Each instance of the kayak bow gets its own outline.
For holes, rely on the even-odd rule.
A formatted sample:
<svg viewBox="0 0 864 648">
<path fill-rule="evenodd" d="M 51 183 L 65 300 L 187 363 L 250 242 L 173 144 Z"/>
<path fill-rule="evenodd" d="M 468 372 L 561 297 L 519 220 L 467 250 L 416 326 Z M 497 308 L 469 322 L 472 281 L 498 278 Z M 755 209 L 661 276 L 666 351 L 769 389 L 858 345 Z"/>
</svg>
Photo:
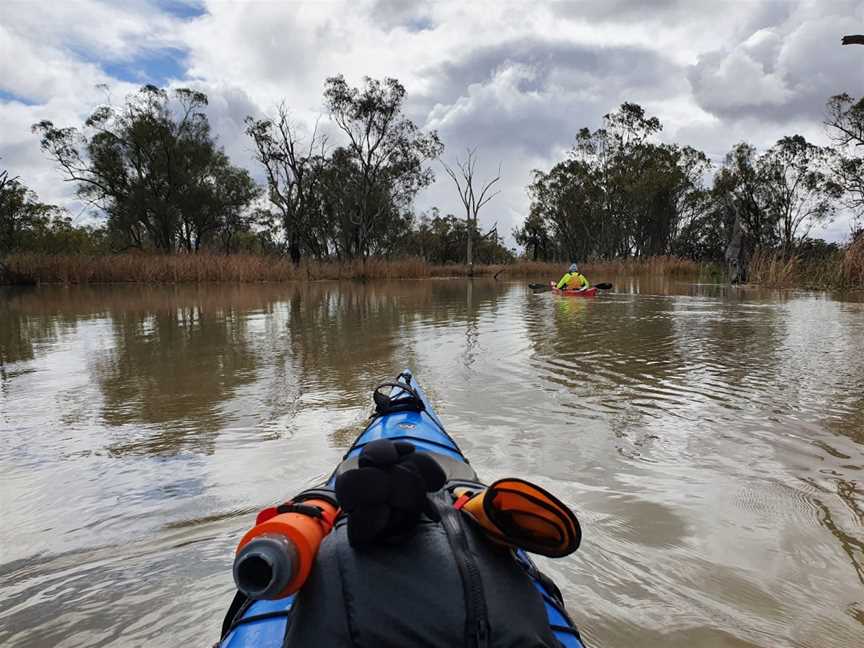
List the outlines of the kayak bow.
<svg viewBox="0 0 864 648">
<path fill-rule="evenodd" d="M 422 400 L 423 410 L 392 408 L 390 412 L 375 417 L 358 436 L 326 483 L 331 488 L 340 474 L 357 466 L 358 458 L 364 447 L 371 442 L 380 439 L 409 441 L 420 451 L 430 452 L 450 479 L 477 480 L 476 474 L 457 444 L 447 432 L 427 397 L 410 372 L 406 370 L 398 376 L 390 391 L 389 398 L 391 403 L 399 403 L 400 399 L 414 398 L 411 394 L 401 389 L 399 385 L 407 386 Z M 236 619 L 227 627 L 223 627 L 223 638 L 218 648 L 277 648 L 283 645 L 295 595 L 276 600 L 257 600 L 227 615 Z M 558 589 L 549 579 L 541 574 L 527 554 L 520 549 L 514 552 L 516 560 L 523 569 L 542 599 L 551 630 L 564 648 L 584 648 L 577 630 L 564 610 Z"/>
</svg>

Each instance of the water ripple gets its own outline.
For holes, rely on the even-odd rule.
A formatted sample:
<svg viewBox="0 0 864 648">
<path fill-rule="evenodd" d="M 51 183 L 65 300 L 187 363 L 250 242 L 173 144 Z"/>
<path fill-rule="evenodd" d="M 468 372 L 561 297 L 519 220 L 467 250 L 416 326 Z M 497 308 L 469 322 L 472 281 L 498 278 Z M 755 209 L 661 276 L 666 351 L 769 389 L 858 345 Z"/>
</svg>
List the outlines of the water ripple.
<svg viewBox="0 0 864 648">
<path fill-rule="evenodd" d="M 259 510 L 323 479 L 368 417 L 370 388 L 407 366 L 414 368 L 452 433 L 485 479 L 517 475 L 543 484 L 575 508 L 584 528 L 583 546 L 571 559 L 540 562 L 560 585 L 589 645 L 602 648 L 712 646 L 847 648 L 864 633 L 864 354 L 864 305 L 838 302 L 816 295 L 632 280 L 620 291 L 590 300 L 535 294 L 519 283 L 445 281 L 214 287 L 38 289 L 0 300 L 0 472 L 3 476 L 0 576 L 0 644 L 20 646 L 187 646 L 214 642 L 231 590 L 230 559 L 234 544 Z"/>
</svg>

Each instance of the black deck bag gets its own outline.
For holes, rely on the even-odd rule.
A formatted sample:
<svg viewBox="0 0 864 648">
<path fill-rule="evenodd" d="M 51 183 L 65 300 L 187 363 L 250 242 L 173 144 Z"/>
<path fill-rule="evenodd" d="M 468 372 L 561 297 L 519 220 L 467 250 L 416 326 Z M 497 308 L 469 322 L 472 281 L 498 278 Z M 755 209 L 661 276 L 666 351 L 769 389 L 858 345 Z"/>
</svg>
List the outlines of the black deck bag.
<svg viewBox="0 0 864 648">
<path fill-rule="evenodd" d="M 434 521 L 422 516 L 411 535 L 399 544 L 351 546 L 348 540 L 346 520 L 341 520 L 322 544 L 311 575 L 298 596 L 287 628 L 284 646 L 288 648 L 402 648 L 411 647 L 434 648 L 556 648 L 560 645 L 550 630 L 542 600 L 527 574 L 516 562 L 508 549 L 494 545 L 462 514 L 453 507 L 450 495 L 443 491 L 431 496 L 442 520 Z"/>
</svg>

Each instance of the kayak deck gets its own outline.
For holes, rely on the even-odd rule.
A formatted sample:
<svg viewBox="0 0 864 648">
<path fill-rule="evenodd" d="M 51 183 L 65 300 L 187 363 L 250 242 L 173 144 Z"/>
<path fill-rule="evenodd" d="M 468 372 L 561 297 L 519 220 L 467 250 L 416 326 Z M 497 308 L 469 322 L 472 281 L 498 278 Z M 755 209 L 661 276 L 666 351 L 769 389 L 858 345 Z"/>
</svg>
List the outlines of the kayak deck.
<svg viewBox="0 0 864 648">
<path fill-rule="evenodd" d="M 356 467 L 357 458 L 366 444 L 377 439 L 402 440 L 411 442 L 417 449 L 433 453 L 449 479 L 477 480 L 476 474 L 454 440 L 446 431 L 422 389 L 416 382 L 410 372 L 405 370 L 397 378 L 397 383 L 409 385 L 424 403 L 424 410 L 395 412 L 375 417 L 357 438 L 345 454 L 342 461 L 327 481 L 327 486 L 333 486 L 336 478 L 342 471 Z M 283 599 L 254 601 L 244 611 L 240 621 L 218 645 L 222 648 L 259 647 L 282 647 L 295 595 Z M 523 550 L 517 550 L 516 557 L 542 598 L 550 627 L 563 648 L 585 648 L 577 631 L 571 624 L 552 591 L 542 581 L 532 560 Z M 392 387 L 390 397 L 397 400 L 401 396 L 399 387 Z"/>
<path fill-rule="evenodd" d="M 575 297 L 593 297 L 597 295 L 598 289 L 595 287 L 588 288 L 583 290 L 561 289 L 557 288 L 554 281 L 550 283 L 552 291 L 556 294 Z"/>
</svg>

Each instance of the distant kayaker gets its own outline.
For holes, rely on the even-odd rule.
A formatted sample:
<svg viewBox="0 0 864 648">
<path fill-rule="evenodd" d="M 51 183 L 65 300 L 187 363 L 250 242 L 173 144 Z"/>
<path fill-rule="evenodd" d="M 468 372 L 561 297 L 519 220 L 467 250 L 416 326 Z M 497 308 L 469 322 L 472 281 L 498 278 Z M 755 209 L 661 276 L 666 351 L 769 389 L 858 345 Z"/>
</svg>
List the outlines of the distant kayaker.
<svg viewBox="0 0 864 648">
<path fill-rule="evenodd" d="M 572 263 L 567 271 L 555 287 L 560 290 L 566 289 L 575 290 L 585 290 L 590 288 L 590 284 L 585 276 L 578 271 L 578 266 L 576 263 Z"/>
</svg>

